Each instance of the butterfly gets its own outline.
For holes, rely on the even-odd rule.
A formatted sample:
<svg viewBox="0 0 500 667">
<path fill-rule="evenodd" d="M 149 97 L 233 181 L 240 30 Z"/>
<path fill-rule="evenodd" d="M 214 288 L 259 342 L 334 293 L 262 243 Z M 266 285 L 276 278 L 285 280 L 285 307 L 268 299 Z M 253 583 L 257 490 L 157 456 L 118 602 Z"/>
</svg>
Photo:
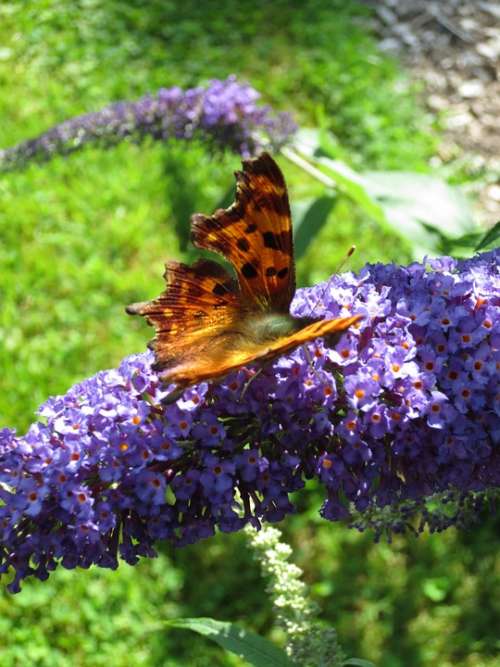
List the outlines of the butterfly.
<svg viewBox="0 0 500 667">
<path fill-rule="evenodd" d="M 153 301 L 132 304 L 126 308 L 127 313 L 142 315 L 155 329 L 155 336 L 149 345 L 155 353 L 155 369 L 164 383 L 175 383 L 178 391 L 202 381 L 218 378 L 253 362 L 264 362 L 319 337 L 340 333 L 360 320 L 359 315 L 331 319 L 297 318 L 290 315 L 290 305 L 295 293 L 295 272 L 291 216 L 286 185 L 279 167 L 269 154 L 263 153 L 259 157 L 243 161 L 243 171 L 236 172 L 237 189 L 235 202 L 227 209 L 219 209 L 211 217 L 196 213 L 191 219 L 191 236 L 195 247 L 221 254 L 234 267 L 236 281 L 220 263 L 203 258 L 191 265 L 169 260 L 164 275 L 167 289 Z"/>
</svg>

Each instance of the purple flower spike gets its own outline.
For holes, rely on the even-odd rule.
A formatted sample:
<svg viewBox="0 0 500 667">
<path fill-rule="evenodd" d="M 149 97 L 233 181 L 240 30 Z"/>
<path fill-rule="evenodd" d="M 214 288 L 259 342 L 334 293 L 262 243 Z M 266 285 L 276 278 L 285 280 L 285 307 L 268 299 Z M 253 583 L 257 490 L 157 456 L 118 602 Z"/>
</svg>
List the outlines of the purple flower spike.
<svg viewBox="0 0 500 667">
<path fill-rule="evenodd" d="M 199 138 L 221 149 L 227 148 L 248 158 L 266 148 L 275 152 L 294 134 L 297 128 L 289 113 L 274 113 L 270 107 L 258 105 L 260 94 L 248 84 L 239 83 L 235 76 L 229 76 L 225 81 L 213 80 L 207 86 L 183 90 L 178 87 L 160 90 L 154 95 L 148 95 L 134 102 L 122 101 L 114 103 L 99 111 L 75 117 L 56 126 L 37 137 L 4 150 L 0 150 L 0 171 L 5 172 L 22 168 L 31 161 L 43 162 L 57 155 L 66 155 L 94 142 L 105 147 L 114 145 L 126 139 L 138 142 L 148 137 L 154 140 L 166 141 L 172 138 L 188 140 L 194 138 Z"/>
<path fill-rule="evenodd" d="M 179 546 L 213 535 L 216 530 L 239 531 L 248 522 L 279 521 L 295 509 L 290 494 L 303 487 L 306 479 L 315 478 L 326 496 L 321 515 L 331 521 L 345 520 L 355 527 L 399 531 L 415 526 L 415 517 L 435 531 L 462 522 L 466 507 L 477 512 L 481 498 L 488 498 L 500 488 L 500 282 L 497 249 L 464 262 L 446 258 L 408 266 L 366 266 L 359 276 L 349 273 L 333 277 L 328 284 L 298 291 L 292 307 L 296 316 L 312 316 L 310 304 L 317 304 L 314 317 L 364 313 L 364 318 L 332 347 L 328 340 L 316 340 L 261 368 L 259 374 L 243 368 L 215 384 L 204 383 L 186 390 L 175 404 L 161 404 L 167 392 L 151 368 L 153 358 L 150 352 L 126 358 L 117 370 L 104 371 L 70 389 L 66 395 L 49 399 L 39 410 L 40 420 L 21 438 L 8 429 L 0 430 L 0 573 L 14 572 L 9 589 L 16 592 L 27 575 L 45 579 L 57 565 L 116 567 L 119 557 L 133 564 L 142 556 L 154 556 L 154 543 L 161 538 Z M 438 500 L 444 511 L 432 510 Z"/>
</svg>

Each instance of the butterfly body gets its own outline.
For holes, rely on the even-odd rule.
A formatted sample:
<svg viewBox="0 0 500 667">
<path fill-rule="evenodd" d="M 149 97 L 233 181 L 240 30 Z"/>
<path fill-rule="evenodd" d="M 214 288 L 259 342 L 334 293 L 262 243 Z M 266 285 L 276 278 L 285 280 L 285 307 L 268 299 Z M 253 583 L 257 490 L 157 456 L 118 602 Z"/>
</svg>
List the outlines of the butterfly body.
<svg viewBox="0 0 500 667">
<path fill-rule="evenodd" d="M 329 320 L 308 318 L 300 319 L 290 315 L 290 304 L 295 292 L 295 274 L 291 220 L 286 187 L 281 171 L 270 156 L 265 153 L 258 158 L 244 162 L 244 172 L 237 172 L 237 199 L 229 209 L 217 211 L 209 217 L 198 214 L 192 217 L 192 240 L 197 247 L 222 254 L 235 268 L 236 280 L 217 262 L 202 259 L 190 266 L 177 262 L 168 262 L 164 276 L 168 287 L 156 300 L 129 305 L 127 313 L 143 315 L 155 328 L 156 334 L 150 345 L 155 353 L 155 367 L 164 381 L 176 383 L 179 389 L 202 381 L 219 377 L 255 361 L 263 362 L 320 336 L 338 334 L 359 320 L 357 314 Z"/>
<path fill-rule="evenodd" d="M 278 313 L 263 313 L 256 315 L 253 314 L 244 321 L 245 332 L 250 340 L 257 344 L 264 344 L 267 342 L 271 342 L 281 337 L 289 336 L 303 328 L 307 324 L 313 321 L 309 319 L 301 319 L 295 318 L 290 315 Z"/>
</svg>

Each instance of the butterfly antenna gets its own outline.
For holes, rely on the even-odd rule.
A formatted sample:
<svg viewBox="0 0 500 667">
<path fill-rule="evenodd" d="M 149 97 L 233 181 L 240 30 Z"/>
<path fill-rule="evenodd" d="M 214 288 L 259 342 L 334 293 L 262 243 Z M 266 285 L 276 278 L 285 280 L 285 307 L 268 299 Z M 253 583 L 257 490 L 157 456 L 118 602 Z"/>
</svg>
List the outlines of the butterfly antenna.
<svg viewBox="0 0 500 667">
<path fill-rule="evenodd" d="M 356 250 L 356 245 L 353 244 L 340 262 L 336 269 L 335 268 L 335 273 L 340 273 L 340 271 L 344 268 L 348 261 L 354 253 Z"/>
<path fill-rule="evenodd" d="M 333 273 L 328 280 L 322 292 L 316 301 L 314 305 L 311 310 L 311 317 L 314 317 L 314 312 L 319 305 L 323 300 L 326 294 L 332 280 L 335 275 L 339 273 L 345 266 L 350 258 L 354 253 L 356 249 L 356 245 L 352 245 L 335 269 Z"/>
</svg>

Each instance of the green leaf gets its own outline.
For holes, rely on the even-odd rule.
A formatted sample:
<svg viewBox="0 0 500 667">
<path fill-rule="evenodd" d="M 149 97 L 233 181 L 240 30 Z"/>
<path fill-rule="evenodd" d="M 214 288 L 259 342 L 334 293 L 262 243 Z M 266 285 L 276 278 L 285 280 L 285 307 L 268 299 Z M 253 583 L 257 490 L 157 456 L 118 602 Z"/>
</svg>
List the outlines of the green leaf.
<svg viewBox="0 0 500 667">
<path fill-rule="evenodd" d="M 341 664 L 346 667 L 350 667 L 348 666 L 357 667 L 375 667 L 373 662 L 362 659 L 356 658 L 349 658 Z"/>
<path fill-rule="evenodd" d="M 461 190 L 451 186 L 441 179 L 425 174 L 405 172 L 367 172 L 360 174 L 350 168 L 346 163 L 323 155 L 334 155 L 336 151 L 334 144 L 322 130 L 308 128 L 299 132 L 293 149 L 302 154 L 332 182 L 332 187 L 337 187 L 383 227 L 389 225 L 401 235 L 409 240 L 414 248 L 414 253 L 417 258 L 429 253 L 441 253 L 457 245 L 456 240 L 461 239 L 458 245 L 463 246 L 465 241 L 470 243 L 477 232 L 468 202 Z M 491 243 L 497 236 L 493 232 L 486 242 Z"/>
<path fill-rule="evenodd" d="M 284 652 L 266 639 L 228 622 L 222 622 L 209 618 L 183 618 L 166 621 L 167 626 L 183 629 L 188 629 L 207 637 L 218 644 L 226 650 L 234 653 L 256 667 L 268 667 L 272 665 L 276 667 L 294 667 L 295 663 L 291 662 Z"/>
<path fill-rule="evenodd" d="M 453 254 L 453 250 L 463 248 L 470 251 L 475 250 L 479 240 L 484 236 L 478 232 L 471 232 L 459 237 L 454 239 L 443 239 L 443 250 L 445 254 Z"/>
<path fill-rule="evenodd" d="M 369 192 L 381 205 L 390 224 L 401 234 L 409 239 L 421 252 L 416 254 L 423 254 L 427 251 L 436 251 L 440 249 L 439 244 L 444 239 L 453 239 L 476 231 L 467 199 L 458 188 L 450 186 L 442 180 L 428 175 L 404 172 L 365 172 L 363 176 Z"/>
<path fill-rule="evenodd" d="M 500 220 L 490 229 L 486 232 L 478 244 L 476 245 L 475 250 L 478 251 L 483 249 L 496 242 L 500 237 Z"/>
<path fill-rule="evenodd" d="M 324 196 L 318 198 L 299 201 L 294 203 L 292 206 L 294 225 L 294 242 L 295 256 L 297 260 L 304 255 L 310 244 L 316 237 L 326 223 L 329 215 L 337 200 L 336 196 Z"/>
<path fill-rule="evenodd" d="M 370 191 L 370 184 L 364 177 L 353 170 L 344 162 L 323 157 L 319 157 L 311 159 L 318 165 L 323 167 L 323 171 L 332 178 L 342 191 L 362 208 L 369 215 L 382 225 L 387 225 L 387 220 L 385 211 Z"/>
</svg>

